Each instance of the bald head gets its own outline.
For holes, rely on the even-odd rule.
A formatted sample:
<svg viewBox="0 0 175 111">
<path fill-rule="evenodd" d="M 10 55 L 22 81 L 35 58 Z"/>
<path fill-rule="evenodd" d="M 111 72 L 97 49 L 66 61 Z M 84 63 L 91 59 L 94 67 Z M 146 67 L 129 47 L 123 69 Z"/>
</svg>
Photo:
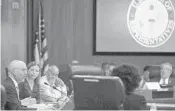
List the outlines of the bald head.
<svg viewBox="0 0 175 111">
<path fill-rule="evenodd" d="M 16 79 L 17 82 L 20 82 L 24 80 L 26 76 L 27 72 L 27 68 L 26 64 L 22 61 L 18 60 L 14 60 L 10 62 L 8 66 L 8 71 L 11 76 L 12 74 L 12 78 L 13 76 L 15 80 Z"/>
<path fill-rule="evenodd" d="M 26 64 L 22 61 L 18 60 L 14 60 L 10 62 L 8 66 L 8 70 L 11 71 L 14 69 L 23 69 L 23 68 L 27 69 Z"/>
</svg>

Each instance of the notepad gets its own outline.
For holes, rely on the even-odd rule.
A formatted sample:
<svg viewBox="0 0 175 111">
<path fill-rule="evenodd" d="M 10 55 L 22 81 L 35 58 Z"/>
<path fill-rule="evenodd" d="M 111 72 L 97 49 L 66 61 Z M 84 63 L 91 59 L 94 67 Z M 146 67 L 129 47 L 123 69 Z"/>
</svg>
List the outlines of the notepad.
<svg viewBox="0 0 175 111">
<path fill-rule="evenodd" d="M 158 82 L 146 82 L 145 84 L 147 88 L 147 89 L 154 90 L 160 90 L 161 88 Z"/>
</svg>

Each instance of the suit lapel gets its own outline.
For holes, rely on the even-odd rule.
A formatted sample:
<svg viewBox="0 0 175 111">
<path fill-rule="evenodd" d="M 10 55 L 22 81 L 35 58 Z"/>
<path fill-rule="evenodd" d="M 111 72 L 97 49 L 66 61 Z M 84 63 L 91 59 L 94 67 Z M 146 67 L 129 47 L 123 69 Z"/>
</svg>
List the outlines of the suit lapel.
<svg viewBox="0 0 175 111">
<path fill-rule="evenodd" d="M 24 88 L 26 91 L 30 91 L 31 93 L 32 90 L 29 85 L 28 81 L 25 79 L 24 84 Z"/>
<path fill-rule="evenodd" d="M 17 97 L 19 102 L 20 102 L 17 90 L 15 85 L 13 81 L 10 77 L 8 77 L 8 81 L 12 84 L 13 87 L 12 87 L 15 92 L 16 96 Z"/>
</svg>

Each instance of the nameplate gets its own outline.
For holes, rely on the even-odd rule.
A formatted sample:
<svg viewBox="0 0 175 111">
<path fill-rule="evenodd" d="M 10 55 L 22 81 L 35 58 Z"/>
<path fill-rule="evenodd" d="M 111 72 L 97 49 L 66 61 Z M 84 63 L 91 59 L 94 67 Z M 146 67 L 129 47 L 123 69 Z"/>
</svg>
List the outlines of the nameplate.
<svg viewBox="0 0 175 111">
<path fill-rule="evenodd" d="M 164 89 L 160 89 L 155 91 L 153 89 L 152 93 L 152 97 L 153 99 L 158 98 L 173 98 L 174 94 L 174 91 L 172 90 Z"/>
<path fill-rule="evenodd" d="M 99 82 L 99 80 L 95 79 L 84 79 L 85 82 Z"/>
</svg>

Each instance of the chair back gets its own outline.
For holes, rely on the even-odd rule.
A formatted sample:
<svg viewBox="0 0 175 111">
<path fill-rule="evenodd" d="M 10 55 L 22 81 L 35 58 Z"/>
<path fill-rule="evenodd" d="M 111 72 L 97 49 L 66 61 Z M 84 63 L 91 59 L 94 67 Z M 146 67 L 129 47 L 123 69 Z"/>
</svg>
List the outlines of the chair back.
<svg viewBox="0 0 175 111">
<path fill-rule="evenodd" d="M 76 75 L 93 75 L 100 76 L 104 75 L 104 72 L 102 70 L 100 66 L 92 65 L 82 65 L 74 64 L 76 65 L 72 65 L 69 67 L 70 73 L 71 76 Z"/>
<path fill-rule="evenodd" d="M 5 87 L 2 85 L 0 86 L 1 88 L 1 110 L 4 110 L 4 107 L 6 103 L 7 98 L 6 93 Z"/>
<path fill-rule="evenodd" d="M 119 77 L 100 76 L 84 75 L 74 75 L 72 79 L 73 80 L 74 92 L 74 99 L 75 109 L 78 110 L 116 110 L 121 108 L 122 107 L 125 95 L 125 92 L 123 83 Z"/>
</svg>

